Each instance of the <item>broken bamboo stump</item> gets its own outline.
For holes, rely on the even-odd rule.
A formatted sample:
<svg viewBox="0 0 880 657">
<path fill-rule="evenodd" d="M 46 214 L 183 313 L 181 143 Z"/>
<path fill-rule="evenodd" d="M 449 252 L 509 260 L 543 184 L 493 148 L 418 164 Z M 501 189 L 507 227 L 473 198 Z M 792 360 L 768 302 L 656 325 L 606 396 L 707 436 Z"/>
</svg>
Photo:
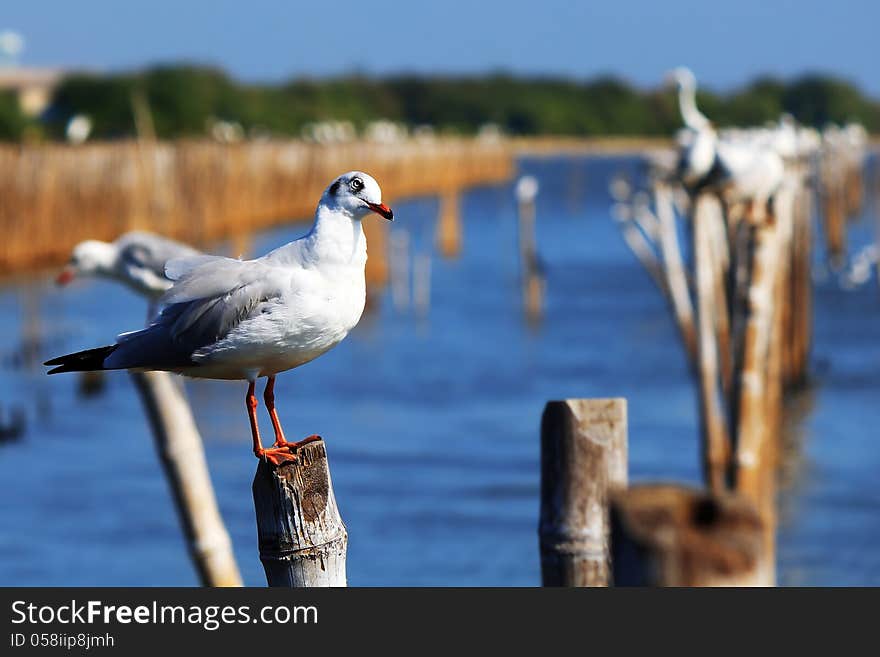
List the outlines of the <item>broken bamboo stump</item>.
<svg viewBox="0 0 880 657">
<path fill-rule="evenodd" d="M 539 532 L 543 585 L 548 586 L 607 586 L 609 582 L 609 550 L 608 497 L 610 492 L 627 485 L 627 404 L 625 399 L 575 399 L 548 402 L 543 413 L 541 429 L 541 510 Z"/>
<path fill-rule="evenodd" d="M 712 493 L 673 484 L 648 484 L 635 486 L 612 494 L 610 507 L 613 578 L 615 586 L 653 586 L 657 587 L 710 586 L 770 586 L 773 581 L 773 561 L 764 550 L 761 517 L 747 500 L 730 493 Z"/>
<path fill-rule="evenodd" d="M 277 467 L 260 460 L 252 486 L 256 517 L 260 556 L 269 587 L 346 587 L 347 531 L 339 513 L 332 487 L 324 440 L 318 440 L 301 446 L 296 453 L 297 459 Z"/>
<path fill-rule="evenodd" d="M 242 582 L 232 549 L 230 538 L 219 512 L 205 457 L 202 441 L 180 384 L 168 372 L 132 372 L 131 376 L 142 401 L 152 429 L 154 440 L 166 478 L 172 491 L 189 551 L 203 585 L 214 587 L 231 587 L 242 586 Z"/>
</svg>

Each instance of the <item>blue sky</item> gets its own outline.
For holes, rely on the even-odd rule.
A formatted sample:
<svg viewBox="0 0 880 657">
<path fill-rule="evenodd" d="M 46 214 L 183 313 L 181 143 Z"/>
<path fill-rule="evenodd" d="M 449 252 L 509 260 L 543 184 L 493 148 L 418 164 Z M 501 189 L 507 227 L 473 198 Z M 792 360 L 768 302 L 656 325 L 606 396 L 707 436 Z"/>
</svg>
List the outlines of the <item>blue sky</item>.
<svg viewBox="0 0 880 657">
<path fill-rule="evenodd" d="M 724 90 L 743 83 L 762 72 L 788 77 L 806 71 L 834 72 L 852 79 L 876 96 L 880 96 L 876 35 L 880 20 L 880 0 L 733 0 L 612 0 L 599 3 L 553 0 L 522 2 L 495 0 L 435 0 L 431 2 L 380 0 L 305 2 L 170 0 L 4 0 L 0 28 L 20 31 L 28 42 L 21 62 L 32 65 L 71 66 L 110 70 L 184 59 L 220 65 L 242 80 L 276 80 L 299 75 L 319 76 L 353 71 L 374 74 L 403 71 L 461 73 L 503 69 L 515 72 L 587 77 L 600 73 L 616 73 L 640 85 L 656 85 L 665 70 L 680 63 L 692 66 L 702 83 Z"/>
</svg>

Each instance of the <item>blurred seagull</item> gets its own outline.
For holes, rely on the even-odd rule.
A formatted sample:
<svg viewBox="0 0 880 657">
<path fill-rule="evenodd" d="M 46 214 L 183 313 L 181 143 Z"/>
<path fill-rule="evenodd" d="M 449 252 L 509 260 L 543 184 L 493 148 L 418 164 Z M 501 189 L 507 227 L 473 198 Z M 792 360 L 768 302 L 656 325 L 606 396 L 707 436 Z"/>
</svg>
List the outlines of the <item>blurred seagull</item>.
<svg viewBox="0 0 880 657">
<path fill-rule="evenodd" d="M 295 459 L 295 448 L 318 438 L 314 435 L 298 443 L 287 443 L 274 404 L 275 375 L 313 360 L 339 343 L 359 321 L 365 304 L 366 239 L 360 221 L 371 212 L 392 221 L 393 211 L 381 201 L 381 189 L 373 177 L 355 170 L 339 177 L 325 190 L 318 205 L 313 226 L 306 235 L 257 259 L 244 261 L 217 256 L 199 255 L 170 260 L 164 272 L 175 284 L 159 299 L 164 308 L 152 324 L 144 329 L 121 334 L 115 344 L 57 357 L 44 364 L 55 367 L 47 373 L 120 369 L 173 371 L 192 377 L 249 381 L 246 401 L 255 455 L 276 465 Z M 273 426 L 276 441 L 270 448 L 262 447 L 256 413 L 255 380 L 267 376 L 264 398 Z"/>
<path fill-rule="evenodd" d="M 165 276 L 165 265 L 170 259 L 199 255 L 199 251 L 179 242 L 149 232 L 133 231 L 124 234 L 112 243 L 95 240 L 87 240 L 76 245 L 68 263 L 55 279 L 59 285 L 67 285 L 76 278 L 84 276 L 93 276 L 113 279 L 121 282 L 152 301 L 156 300 L 170 288 L 173 282 Z"/>
</svg>

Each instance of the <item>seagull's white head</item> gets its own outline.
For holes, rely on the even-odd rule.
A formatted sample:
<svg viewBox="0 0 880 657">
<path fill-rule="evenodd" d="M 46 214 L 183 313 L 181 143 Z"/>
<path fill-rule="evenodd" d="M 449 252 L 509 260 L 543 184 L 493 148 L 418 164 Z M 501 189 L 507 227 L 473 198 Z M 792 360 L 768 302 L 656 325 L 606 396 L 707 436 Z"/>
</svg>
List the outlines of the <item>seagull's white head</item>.
<svg viewBox="0 0 880 657">
<path fill-rule="evenodd" d="M 329 207 L 342 210 L 355 219 L 361 219 L 369 213 L 374 212 L 389 220 L 393 220 L 393 211 L 386 205 L 382 203 L 382 192 L 376 180 L 369 175 L 360 171 L 351 171 L 340 176 L 326 189 L 321 202 Z"/>
<path fill-rule="evenodd" d="M 695 90 L 697 85 L 696 78 L 693 72 L 688 67 L 677 67 L 667 72 L 665 79 L 666 85 L 675 85 L 680 89 Z"/>
<path fill-rule="evenodd" d="M 87 275 L 106 275 L 112 272 L 118 255 L 116 247 L 112 244 L 96 240 L 88 240 L 78 244 L 74 249 L 68 263 L 55 280 L 60 285 L 66 285 L 78 276 Z"/>
</svg>

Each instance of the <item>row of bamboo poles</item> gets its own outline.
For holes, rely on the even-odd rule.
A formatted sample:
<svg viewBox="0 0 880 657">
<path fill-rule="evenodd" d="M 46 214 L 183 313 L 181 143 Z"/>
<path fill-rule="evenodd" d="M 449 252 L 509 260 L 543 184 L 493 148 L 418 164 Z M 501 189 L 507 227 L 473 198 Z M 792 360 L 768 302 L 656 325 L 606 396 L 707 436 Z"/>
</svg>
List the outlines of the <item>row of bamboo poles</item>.
<svg viewBox="0 0 880 657">
<path fill-rule="evenodd" d="M 0 275 L 59 264 L 67 259 L 73 246 L 84 239 L 111 240 L 127 230 L 146 229 L 198 245 L 310 216 L 326 184 L 339 174 L 352 169 L 366 170 L 380 181 L 387 199 L 436 194 L 509 179 L 513 168 L 513 150 L 501 141 L 445 139 L 430 141 L 408 141 L 381 146 L 359 142 L 323 145 L 292 141 L 249 142 L 226 144 L 203 141 L 156 142 L 149 140 L 78 145 L 0 146 L 0 226 L 6 238 L 0 243 Z"/>
<path fill-rule="evenodd" d="M 862 158 L 839 144 L 827 146 L 818 155 L 785 162 L 786 177 L 767 204 L 732 199 L 721 189 L 686 189 L 667 171 L 652 178 L 649 192 L 636 194 L 618 181 L 613 194 L 626 206 L 617 208 L 625 238 L 669 302 L 697 388 L 705 489 L 671 483 L 629 485 L 627 400 L 623 399 L 571 399 L 547 402 L 541 423 L 541 511 L 539 527 L 542 579 L 546 586 L 769 586 L 776 582 L 776 488 L 783 450 L 784 396 L 807 382 L 812 324 L 812 260 L 814 208 L 819 205 L 826 238 L 861 208 Z M 837 257 L 830 239 L 826 244 L 830 258 Z"/>
<path fill-rule="evenodd" d="M 845 233 L 845 223 L 861 206 L 862 161 L 842 147 L 826 147 L 816 156 L 786 161 L 784 180 L 767 203 L 730 198 L 720 189 L 685 190 L 672 175 L 654 175 L 648 193 L 624 194 L 625 208 L 617 207 L 625 238 L 663 293 L 674 316 L 697 389 L 703 471 L 708 499 L 718 508 L 739 508 L 740 499 L 752 505 L 761 529 L 760 572 L 752 571 L 747 583 L 769 585 L 775 584 L 776 497 L 786 394 L 807 382 L 812 328 L 812 261 L 814 211 L 818 206 L 829 258 L 839 258 L 846 242 L 831 237 Z M 682 515 L 671 507 L 666 510 L 658 500 L 664 497 L 674 506 L 698 493 L 674 493 L 657 489 L 655 499 L 637 492 L 619 503 L 630 516 L 629 527 L 641 513 L 658 514 L 671 519 Z"/>
</svg>

